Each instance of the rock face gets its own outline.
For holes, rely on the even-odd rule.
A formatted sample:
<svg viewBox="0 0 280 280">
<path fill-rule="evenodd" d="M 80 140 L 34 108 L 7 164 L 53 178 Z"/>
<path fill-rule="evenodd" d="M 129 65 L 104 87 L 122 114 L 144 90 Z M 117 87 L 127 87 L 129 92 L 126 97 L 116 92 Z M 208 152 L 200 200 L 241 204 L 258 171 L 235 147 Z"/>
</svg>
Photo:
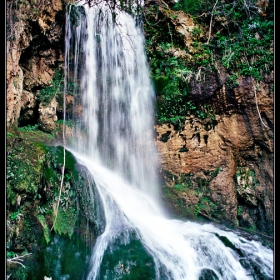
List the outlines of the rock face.
<svg viewBox="0 0 280 280">
<path fill-rule="evenodd" d="M 255 88 L 256 86 L 253 82 L 246 80 L 240 80 L 240 86 L 232 90 L 224 88 L 215 90 L 211 98 L 212 105 L 220 110 L 220 114 L 216 116 L 217 125 L 211 127 L 207 126 L 207 120 L 200 120 L 192 116 L 187 116 L 183 130 L 176 131 L 172 125 L 156 126 L 157 136 L 156 142 L 161 159 L 162 172 L 167 171 L 181 178 L 182 174 L 195 174 L 203 179 L 207 171 L 219 169 L 217 176 L 212 179 L 204 193 L 218 207 L 213 211 L 203 212 L 208 215 L 243 227 L 250 228 L 256 227 L 261 230 L 271 232 L 273 228 L 273 207 L 274 201 L 273 188 L 273 94 L 269 90 L 270 86 L 273 81 L 272 76 L 267 78 L 266 83 L 261 83 L 257 92 Z M 192 193 L 190 191 L 184 203 L 185 207 L 189 207 L 196 203 L 199 198 L 196 192 L 191 200 Z M 200 84 L 200 102 L 205 102 L 208 91 L 204 91 L 209 85 Z M 170 184 L 170 188 L 174 188 L 175 182 Z M 219 98 L 224 94 L 225 99 Z M 187 200 L 192 201 L 190 204 Z"/>
<path fill-rule="evenodd" d="M 46 86 L 50 85 L 54 75 L 54 69 L 58 68 L 63 62 L 64 38 L 64 15 L 65 9 L 62 1 L 50 0 L 45 0 L 25 2 L 18 3 L 18 1 L 11 0 L 7 2 L 7 74 L 6 78 L 7 98 L 7 128 L 16 128 L 21 121 L 25 124 L 33 124 L 37 123 L 39 102 L 37 97 L 39 91 Z"/>
<path fill-rule="evenodd" d="M 214 113 L 213 118 L 205 117 L 198 117 L 193 114 L 187 114 L 182 126 L 167 124 L 156 126 L 156 143 L 160 157 L 163 192 L 163 196 L 168 208 L 172 209 L 175 213 L 183 217 L 188 217 L 199 214 L 208 218 L 244 228 L 273 234 L 274 191 L 273 186 L 273 163 L 274 159 L 273 142 L 274 119 L 273 72 L 263 78 L 261 82 L 256 82 L 252 77 L 244 78 L 238 75 L 237 83 L 230 83 L 228 70 L 219 61 L 215 61 L 215 66 L 210 70 L 195 64 L 194 56 L 199 55 L 199 42 L 208 43 L 215 30 L 209 35 L 210 29 L 208 25 L 201 26 L 181 11 L 174 11 L 169 8 L 175 4 L 171 1 L 151 0 L 146 2 L 147 16 L 147 35 L 152 37 L 157 49 L 166 38 L 162 34 L 163 29 L 173 30 L 171 41 L 183 40 L 187 53 L 184 48 L 178 49 L 173 46 L 166 50 L 160 49 L 161 54 L 168 58 L 171 52 L 177 60 L 186 60 L 189 65 L 194 65 L 196 69 L 195 75 L 184 77 L 190 86 L 191 98 L 198 108 L 212 108 Z M 160 23 L 161 27 L 157 32 L 153 32 L 149 26 L 153 24 L 154 28 Z M 221 17 L 221 25 L 226 24 Z M 196 42 L 194 49 L 192 42 Z M 210 57 L 205 56 L 206 61 Z"/>
<path fill-rule="evenodd" d="M 186 217 L 189 209 L 196 209 L 196 212 L 216 220 L 247 228 L 255 229 L 272 234 L 274 209 L 273 168 L 274 156 L 273 143 L 274 109 L 273 82 L 273 73 L 259 84 L 252 80 L 239 78 L 239 86 L 227 87 L 222 66 L 218 71 L 209 73 L 201 80 L 196 79 L 191 82 L 193 100 L 200 105 L 211 105 L 214 109 L 216 122 L 196 118 L 192 115 L 187 115 L 183 127 L 179 130 L 170 124 L 156 125 L 156 142 L 160 158 L 160 169 L 164 185 L 171 197 L 172 208 Z M 63 67 L 64 33 L 64 17 L 65 7 L 62 0 L 45 0 L 17 3 L 17 1 L 9 0 L 7 4 L 7 74 L 6 78 L 7 92 L 7 129 L 14 129 L 20 125 L 39 124 L 40 129 L 51 133 L 56 127 L 59 106 L 54 98 L 47 106 L 43 106 L 38 97 L 39 91 L 50 85 L 56 69 Z M 189 30 L 193 30 L 194 22 L 179 11 L 173 23 L 187 45 L 192 40 L 190 33 L 185 30 L 187 24 Z M 176 191 L 181 186 L 180 191 Z"/>
</svg>

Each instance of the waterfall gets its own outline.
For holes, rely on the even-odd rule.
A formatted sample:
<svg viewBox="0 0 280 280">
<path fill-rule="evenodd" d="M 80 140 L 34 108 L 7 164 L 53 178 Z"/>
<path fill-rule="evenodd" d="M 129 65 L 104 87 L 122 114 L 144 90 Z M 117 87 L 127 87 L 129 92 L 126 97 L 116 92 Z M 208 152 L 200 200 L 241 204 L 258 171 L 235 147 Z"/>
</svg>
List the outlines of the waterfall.
<svg viewBox="0 0 280 280">
<path fill-rule="evenodd" d="M 156 196 L 157 188 L 156 176 L 157 156 L 153 139 L 153 111 L 155 99 L 149 76 L 148 68 L 144 50 L 143 36 L 140 28 L 135 27 L 134 19 L 127 14 L 122 13 L 116 16 L 119 23 L 114 24 L 111 11 L 104 5 L 96 9 L 92 8 L 86 10 L 86 22 L 83 13 L 78 15 L 77 8 L 71 14 L 71 5 L 69 14 L 76 18 L 75 22 L 80 24 L 73 30 L 74 34 L 71 34 L 71 26 L 67 26 L 67 35 L 71 40 L 76 39 L 73 47 L 77 53 L 75 58 L 69 59 L 67 64 L 71 63 L 75 65 L 73 80 L 75 84 L 80 82 L 80 91 L 82 95 L 80 99 L 83 115 L 78 120 L 76 131 L 75 150 L 88 155 L 127 179 L 133 186 L 148 191 Z M 70 42 L 66 41 L 66 53 L 71 47 Z M 67 72 L 67 77 L 71 76 Z"/>
<path fill-rule="evenodd" d="M 73 137 L 67 140 L 67 149 L 73 153 L 78 161 L 87 168 L 93 179 L 103 206 L 105 221 L 104 229 L 95 243 L 89 263 L 86 279 L 142 279 L 173 280 L 234 279 L 238 280 L 255 279 L 273 279 L 273 251 L 256 241 L 245 238 L 232 231 L 219 228 L 211 224 L 202 224 L 168 218 L 160 203 L 157 176 L 158 157 L 154 141 L 154 116 L 155 96 L 149 76 L 149 69 L 144 49 L 144 37 L 139 19 L 117 9 L 114 16 L 105 1 L 91 8 L 87 5 L 69 5 L 67 14 L 65 47 L 65 91 L 74 96 L 71 110 L 67 107 L 66 118 L 73 121 Z M 114 252 L 122 248 L 128 248 L 126 254 L 129 255 L 133 248 L 128 246 L 132 241 L 139 242 L 147 260 L 144 265 L 147 271 L 151 269 L 150 277 L 133 278 L 131 273 L 140 267 L 140 261 L 123 261 L 124 257 Z M 118 264 L 110 268 L 103 260 L 107 256 L 107 260 L 114 254 L 116 259 L 119 255 Z M 231 245 L 225 245 L 221 238 L 226 239 Z"/>
</svg>

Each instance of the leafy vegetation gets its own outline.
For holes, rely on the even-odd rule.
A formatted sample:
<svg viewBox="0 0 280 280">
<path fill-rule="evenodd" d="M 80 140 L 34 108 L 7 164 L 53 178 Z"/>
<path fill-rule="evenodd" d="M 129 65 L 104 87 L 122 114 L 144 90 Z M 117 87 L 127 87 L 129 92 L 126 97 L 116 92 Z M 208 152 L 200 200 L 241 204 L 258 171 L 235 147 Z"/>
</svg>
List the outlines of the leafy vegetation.
<svg viewBox="0 0 280 280">
<path fill-rule="evenodd" d="M 8 255 L 12 258 L 17 252 L 15 247 L 27 250 L 31 250 L 34 254 L 30 259 L 26 257 L 24 270 L 14 265 L 10 265 L 8 270 L 12 272 L 11 279 L 26 279 L 27 275 L 31 273 L 34 268 L 34 260 L 37 256 L 36 253 L 43 244 L 49 244 L 55 234 L 73 239 L 76 228 L 83 227 L 83 233 L 90 231 L 89 240 L 94 236 L 94 230 L 91 219 L 96 213 L 95 209 L 90 209 L 88 205 L 93 206 L 88 200 L 88 189 L 91 185 L 84 184 L 86 180 L 80 180 L 85 176 L 84 169 L 82 173 L 76 169 L 76 162 L 74 157 L 70 152 L 66 151 L 66 160 L 63 189 L 60 199 L 61 201 L 55 226 L 53 232 L 51 227 L 53 223 L 54 213 L 54 206 L 58 201 L 58 193 L 61 181 L 61 170 L 63 163 L 63 147 L 59 146 L 47 146 L 43 144 L 34 142 L 22 138 L 26 133 L 33 134 L 38 132 L 30 131 L 18 131 L 16 139 L 13 133 L 9 132 L 7 151 L 7 225 L 8 229 L 7 234 L 8 238 L 7 245 Z M 77 223 L 78 215 L 84 215 L 84 219 L 82 219 Z M 98 224 L 102 224 L 102 216 Z M 13 235 L 17 228 L 17 236 Z M 77 202 L 80 206 L 77 210 Z M 87 216 L 87 210 L 91 215 Z M 94 191 L 90 193 L 93 195 Z"/>
<path fill-rule="evenodd" d="M 27 131 L 25 132 L 32 131 L 37 131 L 39 126 L 40 125 L 37 124 L 33 125 L 28 125 L 23 127 L 19 127 L 19 130 L 22 131 Z"/>
<path fill-rule="evenodd" d="M 215 37 L 212 42 L 222 55 L 222 65 L 234 73 L 238 73 L 242 76 L 247 77 L 251 76 L 258 81 L 263 80 L 265 74 L 269 74 L 273 69 L 274 57 L 273 50 L 271 46 L 274 34 L 273 29 L 274 24 L 273 21 L 264 21 L 258 18 L 244 20 L 238 30 L 226 36 L 219 32 L 215 34 Z"/>
<path fill-rule="evenodd" d="M 42 151 L 41 151 L 36 148 L 32 149 L 18 142 L 23 140 L 17 140 L 9 148 L 7 158 L 6 180 L 7 184 L 7 205 L 10 210 L 16 209 L 16 205 L 18 204 L 19 195 L 23 193 L 30 199 L 34 199 L 37 192 L 38 185 L 40 185 L 40 177 L 41 167 L 36 160 L 40 155 Z"/>
<path fill-rule="evenodd" d="M 157 97 L 156 118 L 159 123 L 168 122 L 172 123 L 175 127 L 180 128 L 184 123 L 186 115 L 193 115 L 198 118 L 203 119 L 209 117 L 213 120 L 215 120 L 212 107 L 208 105 L 201 106 L 194 103 L 190 95 L 191 90 L 190 86 L 187 82 L 194 74 L 194 70 L 187 65 L 187 62 L 169 52 L 165 53 L 171 47 L 171 43 L 161 43 L 158 50 L 153 51 L 153 57 L 150 61 L 151 76 L 154 82 Z"/>
<path fill-rule="evenodd" d="M 51 85 L 46 87 L 41 90 L 39 96 L 38 95 L 38 100 L 41 101 L 44 106 L 48 105 L 52 99 L 56 96 L 62 98 L 63 88 L 63 75 L 58 71 L 60 70 L 56 69 L 53 79 L 51 82 Z"/>
<path fill-rule="evenodd" d="M 12 221 L 15 221 L 20 217 L 21 213 L 23 207 L 21 206 L 19 209 L 14 212 L 11 213 L 10 218 Z"/>
<path fill-rule="evenodd" d="M 206 1 L 198 0 L 178 0 L 171 9 L 162 5 L 161 10 L 155 5 L 151 4 L 146 8 L 145 15 L 146 49 L 149 60 L 151 75 L 154 82 L 157 99 L 156 117 L 158 122 L 165 122 L 181 124 L 187 115 L 194 115 L 198 118 L 210 117 L 215 122 L 215 111 L 209 103 L 207 108 L 203 108 L 192 98 L 191 87 L 192 81 L 202 76 L 202 72 L 215 71 L 219 72 L 219 67 L 224 67 L 227 72 L 225 83 L 228 88 L 235 88 L 238 84 L 238 76 L 249 77 L 259 82 L 265 79 L 265 74 L 270 74 L 273 70 L 274 57 L 273 42 L 274 31 L 273 12 L 273 4 L 269 3 L 269 7 L 265 6 L 266 1 L 240 0 L 223 2 L 211 0 Z M 179 9 L 191 15 L 198 26 L 192 29 L 192 42 L 187 47 L 180 33 L 176 32 L 174 24 L 172 20 L 176 19 Z"/>
<path fill-rule="evenodd" d="M 40 222 L 43 228 L 44 236 L 47 243 L 51 242 L 50 241 L 50 231 L 47 224 L 44 216 L 40 214 L 39 216 L 38 214 L 38 219 Z"/>
<path fill-rule="evenodd" d="M 192 15 L 195 18 L 199 16 L 203 13 L 206 13 L 211 11 L 211 7 L 213 7 L 215 3 L 215 1 L 213 0 L 207 0 L 209 1 L 201 0 L 180 0 L 176 2 L 173 8 L 175 10 L 181 10 Z"/>
<path fill-rule="evenodd" d="M 217 176 L 221 169 L 220 166 L 214 170 L 204 170 L 204 176 L 199 176 L 194 174 L 190 172 L 189 174 L 184 173 L 179 176 L 176 176 L 170 173 L 166 172 L 165 179 L 171 186 L 167 187 L 163 187 L 163 192 L 164 200 L 169 208 L 175 214 L 182 218 L 187 218 L 198 219 L 200 215 L 204 215 L 208 217 L 215 218 L 221 216 L 221 213 L 218 212 L 218 206 L 212 201 L 209 189 L 209 185 L 212 180 Z"/>
<path fill-rule="evenodd" d="M 257 185 L 259 185 L 259 182 L 256 177 L 254 170 L 252 170 L 247 167 L 242 167 L 238 166 L 237 169 L 237 171 L 235 175 L 235 182 L 238 187 L 242 189 L 250 188 L 254 188 Z"/>
<path fill-rule="evenodd" d="M 217 55 L 223 66 L 231 73 L 238 74 L 244 77 L 252 77 L 258 81 L 264 80 L 264 74 L 269 74 L 273 70 L 274 56 L 273 44 L 274 36 L 273 3 L 269 3 L 265 1 L 247 0 L 242 0 L 222 2 L 193 0 L 193 1 L 180 0 L 174 7 L 174 9 L 181 9 L 195 17 L 199 14 L 204 14 L 207 18 L 207 13 L 213 15 L 213 31 L 209 44 L 209 50 Z M 198 17 L 197 20 L 205 26 L 205 17 Z"/>
</svg>

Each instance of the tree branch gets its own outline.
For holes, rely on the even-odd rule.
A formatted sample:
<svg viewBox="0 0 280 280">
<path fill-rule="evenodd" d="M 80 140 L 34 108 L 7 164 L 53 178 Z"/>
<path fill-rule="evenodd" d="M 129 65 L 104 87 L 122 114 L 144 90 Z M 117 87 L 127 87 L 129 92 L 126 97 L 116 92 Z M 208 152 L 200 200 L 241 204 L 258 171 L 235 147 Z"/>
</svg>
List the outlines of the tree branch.
<svg viewBox="0 0 280 280">
<path fill-rule="evenodd" d="M 210 44 L 209 43 L 211 36 L 212 21 L 214 12 L 217 4 L 218 0 L 216 0 L 216 1 L 213 8 L 211 15 L 210 23 L 209 32 L 209 36 L 207 41 L 206 44 Z"/>
<path fill-rule="evenodd" d="M 32 254 L 33 253 L 29 253 L 21 256 L 17 256 L 13 258 L 7 259 L 7 262 L 19 264 L 24 268 L 26 267 L 22 264 L 23 260 L 24 257 Z"/>
</svg>

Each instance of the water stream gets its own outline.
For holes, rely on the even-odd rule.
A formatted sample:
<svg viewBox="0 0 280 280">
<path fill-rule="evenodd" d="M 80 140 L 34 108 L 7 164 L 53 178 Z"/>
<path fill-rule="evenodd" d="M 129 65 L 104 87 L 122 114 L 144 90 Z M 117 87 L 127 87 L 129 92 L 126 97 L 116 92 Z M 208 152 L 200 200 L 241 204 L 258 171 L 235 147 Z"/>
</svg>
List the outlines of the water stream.
<svg viewBox="0 0 280 280">
<path fill-rule="evenodd" d="M 202 224 L 169 218 L 159 201 L 159 184 L 157 178 L 157 172 L 159 159 L 154 141 L 154 117 L 155 95 L 149 76 L 149 69 L 144 49 L 144 38 L 140 20 L 126 13 L 117 11 L 115 23 L 111 11 L 104 3 L 90 8 L 86 5 L 70 5 L 66 24 L 65 81 L 66 87 L 70 86 L 74 96 L 73 110 L 65 115 L 66 119 L 72 119 L 74 126 L 74 137 L 67 140 L 67 149 L 73 153 L 79 162 L 87 168 L 93 179 L 101 200 L 106 223 L 94 246 L 89 263 L 86 279 L 131 279 L 188 280 L 235 279 L 239 280 L 254 279 L 273 279 L 273 251 L 254 240 L 245 238 L 232 231 L 219 228 L 211 224 Z M 132 258 L 132 253 L 143 252 L 143 257 Z M 141 270 L 142 276 L 137 275 L 137 268 Z M 221 240 L 227 240 L 228 246 Z"/>
</svg>

